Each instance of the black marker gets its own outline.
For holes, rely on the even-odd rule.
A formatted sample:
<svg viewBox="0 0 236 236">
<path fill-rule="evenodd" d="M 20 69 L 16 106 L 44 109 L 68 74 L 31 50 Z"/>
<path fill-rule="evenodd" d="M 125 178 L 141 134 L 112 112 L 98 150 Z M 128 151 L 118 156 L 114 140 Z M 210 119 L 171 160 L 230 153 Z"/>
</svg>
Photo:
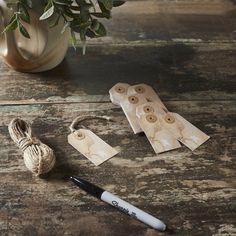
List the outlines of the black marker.
<svg viewBox="0 0 236 236">
<path fill-rule="evenodd" d="M 85 180 L 81 179 L 82 178 L 72 176 L 70 178 L 75 184 L 88 193 L 115 207 L 121 211 L 144 223 L 152 227 L 161 231 L 163 231 L 166 229 L 166 225 L 161 221 L 158 219 L 126 202 L 112 194 L 97 186 L 92 184 Z"/>
</svg>

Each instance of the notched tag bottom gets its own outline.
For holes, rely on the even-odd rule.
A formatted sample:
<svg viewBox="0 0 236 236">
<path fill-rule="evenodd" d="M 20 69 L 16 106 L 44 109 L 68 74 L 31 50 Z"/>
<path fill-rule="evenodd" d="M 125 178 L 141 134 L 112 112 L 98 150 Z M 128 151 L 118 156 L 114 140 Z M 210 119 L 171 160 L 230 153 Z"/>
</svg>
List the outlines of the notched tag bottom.
<svg viewBox="0 0 236 236">
<path fill-rule="evenodd" d="M 181 147 L 180 142 L 182 143 L 193 151 L 194 150 L 209 139 L 209 136 L 204 133 L 181 116 L 179 114 L 165 111 L 158 102 L 151 102 L 141 105 L 136 108 L 136 114 L 138 118 L 139 124 L 142 129 L 145 133 L 151 144 L 156 153 L 159 153 L 174 149 Z"/>
<path fill-rule="evenodd" d="M 173 136 L 171 132 L 163 127 L 162 126 L 158 117 L 153 113 L 151 114 L 142 114 L 144 115 L 139 114 L 139 122 L 140 126 L 145 133 L 154 150 L 156 153 L 160 153 L 168 151 L 175 149 L 182 147 L 181 146 L 177 139 Z"/>
<path fill-rule="evenodd" d="M 95 134 L 91 131 L 86 129 L 80 129 L 68 135 L 68 143 L 81 153 L 97 166 L 119 153 L 117 151 L 105 142 Z"/>
<path fill-rule="evenodd" d="M 186 146 L 193 151 L 209 139 L 210 137 L 203 132 L 185 119 L 180 115 L 176 113 L 170 113 L 169 111 L 170 116 L 165 117 L 165 125 L 166 127 L 178 140 Z M 173 122 L 171 121 L 173 118 Z"/>
</svg>

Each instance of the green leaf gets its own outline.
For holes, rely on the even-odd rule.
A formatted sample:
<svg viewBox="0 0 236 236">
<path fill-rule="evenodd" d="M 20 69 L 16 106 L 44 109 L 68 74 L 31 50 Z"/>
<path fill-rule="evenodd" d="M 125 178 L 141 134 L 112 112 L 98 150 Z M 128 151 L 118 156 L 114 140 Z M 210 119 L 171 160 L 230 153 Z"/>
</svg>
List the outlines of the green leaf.
<svg viewBox="0 0 236 236">
<path fill-rule="evenodd" d="M 92 30 L 88 28 L 86 32 L 86 36 L 88 36 L 90 38 L 96 38 L 96 33 Z"/>
<path fill-rule="evenodd" d="M 101 12 L 102 14 L 96 16 L 97 17 L 101 17 L 101 16 L 106 18 L 109 19 L 111 18 L 111 11 L 106 9 L 103 4 L 102 2 L 98 2 L 99 8 L 100 6 Z M 90 14 L 95 16 L 94 14 L 99 14 L 97 13 L 92 13 Z"/>
<path fill-rule="evenodd" d="M 87 22 L 89 20 L 90 16 L 90 14 L 88 10 L 82 8 L 80 12 L 80 16 L 83 22 Z"/>
<path fill-rule="evenodd" d="M 105 9 L 110 10 L 112 9 L 113 5 L 113 0 L 98 0 L 98 3 L 102 4 L 105 8 Z"/>
<path fill-rule="evenodd" d="M 26 38 L 29 38 L 30 40 L 30 36 L 28 32 L 24 26 L 18 21 L 18 25 L 20 33 Z"/>
<path fill-rule="evenodd" d="M 75 35 L 76 32 L 80 34 L 80 38 L 82 42 L 83 50 L 85 53 L 85 42 L 87 37 L 93 38 L 102 37 L 106 35 L 106 30 L 103 24 L 98 21 L 98 18 L 102 18 L 111 19 L 111 11 L 113 7 L 120 6 L 126 2 L 123 0 L 38 0 L 39 4 L 44 8 L 44 13 L 40 16 L 40 20 L 45 20 L 50 17 L 55 15 L 55 19 L 50 23 L 50 27 L 56 26 L 60 22 L 64 21 L 64 26 L 62 30 L 62 34 L 69 26 L 71 33 L 71 43 L 74 48 L 77 47 L 77 41 Z M 35 5 L 33 0 L 5 0 L 8 7 L 12 7 L 13 14 L 14 14 L 11 20 L 5 29 L 4 32 L 8 30 L 14 30 L 18 27 L 19 30 L 24 37 L 31 38 L 25 27 L 27 25 L 23 22 L 30 23 L 30 18 L 29 9 L 36 6 Z M 100 9 L 96 9 L 95 5 L 98 4 Z"/>
<path fill-rule="evenodd" d="M 94 19 L 93 18 L 91 25 L 91 29 L 95 31 L 98 30 L 100 25 L 98 20 Z"/>
<path fill-rule="evenodd" d="M 61 34 L 63 34 L 70 25 L 70 22 L 66 22 L 64 25 L 62 31 L 61 29 Z"/>
<path fill-rule="evenodd" d="M 20 16 L 19 14 L 20 19 L 26 22 L 26 23 L 30 23 L 30 17 L 26 7 L 22 4 L 20 6 L 19 4 L 19 8 Z"/>
<path fill-rule="evenodd" d="M 75 0 L 77 4 L 77 5 L 81 6 L 85 4 L 86 4 L 86 0 Z"/>
<path fill-rule="evenodd" d="M 77 21 L 79 22 L 77 22 L 74 21 L 70 23 L 70 26 L 72 30 L 76 32 L 81 33 L 81 31 L 86 31 L 86 30 L 91 24 L 91 22 L 85 22 L 85 23 Z"/>
<path fill-rule="evenodd" d="M 44 5 L 46 5 L 44 9 L 44 13 L 45 12 L 50 8 L 51 8 L 53 4 L 52 4 L 51 0 L 40 0 L 44 2 Z M 43 3 L 42 2 L 42 4 L 43 4 Z"/>
<path fill-rule="evenodd" d="M 70 6 L 71 2 L 72 1 L 60 0 L 53 0 L 54 2 L 55 3 L 59 5 L 61 5 Z"/>
<path fill-rule="evenodd" d="M 110 11 L 109 13 L 104 13 L 106 12 L 102 13 L 98 13 L 94 12 L 96 13 L 89 13 L 92 15 L 98 18 L 103 18 L 110 19 L 111 17 Z"/>
<path fill-rule="evenodd" d="M 120 0 L 113 0 L 113 7 L 118 7 L 124 4 L 126 1 Z"/>
<path fill-rule="evenodd" d="M 80 11 L 80 7 L 78 6 L 72 6 L 74 5 L 70 6 L 70 9 L 74 11 Z"/>
<path fill-rule="evenodd" d="M 102 37 L 106 36 L 107 33 L 105 28 L 103 24 L 101 23 L 99 23 L 99 28 L 95 31 L 97 35 L 97 36 Z"/>
<path fill-rule="evenodd" d="M 74 14 L 71 10 L 70 8 L 66 7 L 64 7 L 62 11 L 64 11 L 64 14 L 72 18 L 74 18 Z"/>
<path fill-rule="evenodd" d="M 47 11 L 42 14 L 44 15 L 40 15 L 42 16 L 38 19 L 42 20 L 45 20 L 52 16 L 54 12 L 54 7 L 55 9 L 54 5 L 50 7 Z"/>
<path fill-rule="evenodd" d="M 75 50 L 76 50 L 77 46 L 78 46 L 77 41 L 75 35 L 75 34 L 71 29 L 71 35 L 70 33 L 71 37 L 70 36 L 71 43 L 72 45 Z"/>
<path fill-rule="evenodd" d="M 91 27 L 92 28 L 88 28 L 86 33 L 86 37 L 87 36 L 91 38 L 95 38 L 102 37 L 106 36 L 107 33 L 105 28 L 103 24 L 99 22 L 96 23 L 96 28 L 94 27 L 92 27 L 94 25 L 91 25 Z"/>
<path fill-rule="evenodd" d="M 9 23 L 5 28 L 3 32 L 3 33 L 8 31 L 12 31 L 16 29 L 18 25 L 17 26 L 17 22 L 16 15 L 14 15 L 11 19 Z"/>
<path fill-rule="evenodd" d="M 84 30 L 83 29 L 80 33 L 80 40 L 83 42 L 87 41 L 86 40 L 86 31 Z"/>
</svg>

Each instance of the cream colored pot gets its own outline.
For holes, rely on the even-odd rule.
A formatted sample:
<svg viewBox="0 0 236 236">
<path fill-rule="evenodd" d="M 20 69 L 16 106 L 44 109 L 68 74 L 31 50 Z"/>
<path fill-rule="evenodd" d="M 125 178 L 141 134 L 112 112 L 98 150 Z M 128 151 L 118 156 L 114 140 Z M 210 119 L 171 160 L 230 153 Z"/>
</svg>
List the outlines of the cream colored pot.
<svg viewBox="0 0 236 236">
<path fill-rule="evenodd" d="M 69 42 L 69 33 L 67 29 L 62 35 L 63 22 L 61 21 L 57 26 L 50 28 L 49 25 L 56 19 L 51 18 L 50 21 L 40 21 L 39 18 L 42 14 L 42 8 L 39 0 L 33 0 L 33 9 L 29 10 L 29 12 L 31 19 L 31 24 L 23 24 L 29 33 L 31 38 L 29 39 L 25 38 L 19 33 L 18 29 L 12 32 L 1 33 L 4 29 L 12 15 L 12 11 L 6 7 L 6 4 L 4 0 L 0 0 L 0 55 L 3 59 L 4 62 L 14 69 L 19 71 L 26 72 L 40 72 L 52 69 L 61 63 L 67 51 Z"/>
</svg>

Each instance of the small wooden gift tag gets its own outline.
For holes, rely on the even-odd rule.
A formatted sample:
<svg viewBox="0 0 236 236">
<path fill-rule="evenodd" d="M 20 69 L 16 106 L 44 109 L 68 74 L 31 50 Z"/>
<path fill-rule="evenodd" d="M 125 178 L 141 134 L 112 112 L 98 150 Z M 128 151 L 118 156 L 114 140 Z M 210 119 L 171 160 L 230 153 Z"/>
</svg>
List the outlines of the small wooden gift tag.
<svg viewBox="0 0 236 236">
<path fill-rule="evenodd" d="M 204 133 L 185 119 L 180 115 L 176 113 L 169 112 L 164 115 L 161 115 L 162 117 L 163 126 L 167 128 L 173 135 L 175 137 L 182 143 L 186 146 L 193 151 L 194 150 L 209 139 L 210 137 Z"/>
<path fill-rule="evenodd" d="M 137 114 L 139 124 L 142 129 L 145 133 L 154 150 L 156 153 L 160 153 L 181 147 L 181 146 L 176 137 L 166 128 L 162 125 L 162 121 L 160 117 L 161 116 L 166 114 L 166 113 L 162 108 L 161 104 L 158 103 L 160 102 L 152 102 L 154 103 L 149 102 L 141 105 L 136 108 L 136 116 Z"/>
<path fill-rule="evenodd" d="M 118 105 L 120 105 L 120 101 L 122 101 L 127 94 L 128 87 L 130 86 L 129 84 L 125 83 L 118 83 L 115 85 L 109 90 L 110 98 L 113 104 Z"/>
<path fill-rule="evenodd" d="M 117 151 L 105 142 L 95 134 L 91 131 L 87 129 L 80 129 L 73 132 L 69 135 L 68 136 L 68 143 L 81 153 L 97 166 L 101 164 L 118 153 Z"/>
<path fill-rule="evenodd" d="M 129 86 L 127 91 L 127 95 L 139 94 L 146 98 L 148 102 L 158 102 L 161 107 L 165 110 L 167 111 L 167 109 L 155 91 L 151 86 L 141 83 L 143 84 L 138 84 L 133 86 Z"/>
</svg>

